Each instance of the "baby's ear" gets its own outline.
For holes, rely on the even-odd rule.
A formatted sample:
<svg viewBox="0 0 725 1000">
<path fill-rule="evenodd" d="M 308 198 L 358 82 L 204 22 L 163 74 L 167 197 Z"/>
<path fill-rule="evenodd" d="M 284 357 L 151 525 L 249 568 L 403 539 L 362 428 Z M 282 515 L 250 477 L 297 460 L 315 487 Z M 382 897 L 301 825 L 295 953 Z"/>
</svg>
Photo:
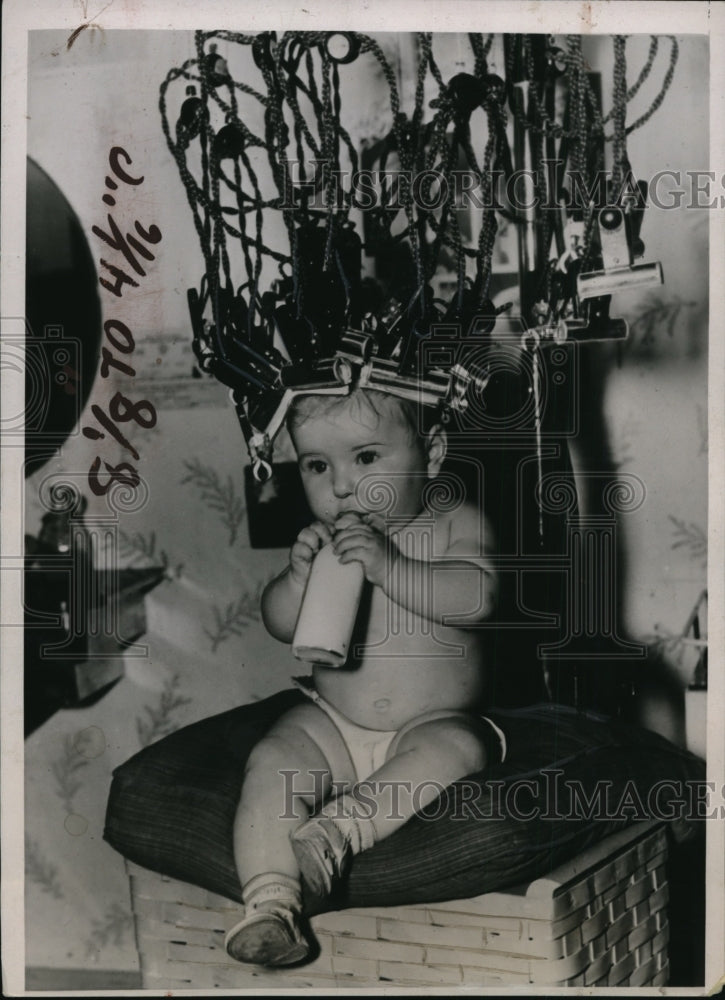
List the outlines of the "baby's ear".
<svg viewBox="0 0 725 1000">
<path fill-rule="evenodd" d="M 427 473 L 429 478 L 434 478 L 439 472 L 447 453 L 447 435 L 442 425 L 437 424 L 429 430 L 426 436 L 427 466 Z"/>
</svg>

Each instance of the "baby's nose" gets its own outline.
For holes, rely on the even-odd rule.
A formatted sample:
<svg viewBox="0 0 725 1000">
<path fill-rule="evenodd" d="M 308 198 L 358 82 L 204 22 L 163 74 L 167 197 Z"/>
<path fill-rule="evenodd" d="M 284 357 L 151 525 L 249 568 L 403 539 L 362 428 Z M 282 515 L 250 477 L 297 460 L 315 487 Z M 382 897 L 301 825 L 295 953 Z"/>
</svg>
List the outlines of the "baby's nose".
<svg viewBox="0 0 725 1000">
<path fill-rule="evenodd" d="M 334 474 L 332 486 L 334 496 L 338 499 L 343 499 L 348 497 L 355 491 L 355 483 L 353 477 L 345 470 L 341 470 Z"/>
</svg>

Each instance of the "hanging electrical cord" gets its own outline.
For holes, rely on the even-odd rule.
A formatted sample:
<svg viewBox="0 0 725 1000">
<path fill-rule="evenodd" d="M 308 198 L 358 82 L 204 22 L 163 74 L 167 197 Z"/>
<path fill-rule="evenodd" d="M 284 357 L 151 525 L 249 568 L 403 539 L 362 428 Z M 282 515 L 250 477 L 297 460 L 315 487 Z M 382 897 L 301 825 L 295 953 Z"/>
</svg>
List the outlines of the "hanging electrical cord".
<svg viewBox="0 0 725 1000">
<path fill-rule="evenodd" d="M 356 32 L 266 32 L 255 35 L 226 31 L 196 32 L 196 57 L 169 72 L 161 86 L 159 103 L 164 133 L 184 187 L 205 266 L 200 287 L 188 290 L 196 354 L 201 366 L 229 385 L 251 452 L 278 429 L 281 400 L 291 387 L 323 385 L 336 392 L 357 355 L 389 391 L 409 394 L 422 384 L 432 401 L 453 392 L 459 402 L 464 398 L 465 369 L 455 374 L 420 370 L 420 346 L 438 323 L 458 323 L 465 333 L 476 316 L 485 320 L 478 330 L 491 331 L 499 311 L 490 300 L 499 214 L 517 226 L 524 221 L 516 211 L 496 205 L 497 177 L 512 178 L 514 170 L 507 134 L 508 112 L 529 137 L 536 188 L 548 207 L 533 218 L 535 311 L 522 301 L 522 315 L 538 329 L 527 341 L 534 352 L 537 441 L 541 433 L 540 351 L 558 335 L 595 319 L 603 332 L 608 321 L 608 298 L 593 295 L 606 267 L 596 205 L 567 203 L 563 179 L 576 174 L 589 191 L 603 168 L 604 144 L 613 144 L 609 190 L 618 191 L 631 173 L 626 138 L 655 114 L 671 84 L 679 50 L 671 35 L 669 65 L 655 99 L 629 126 L 626 111 L 654 70 L 660 41 L 652 36 L 648 54 L 631 87 L 627 85 L 626 37 L 615 36 L 612 107 L 605 116 L 578 36 L 566 37 L 564 50 L 542 36 L 504 35 L 505 80 L 488 71 L 494 35 L 468 34 L 470 65 L 446 81 L 435 57 L 433 34 L 416 33 L 417 64 L 412 108 L 404 109 L 392 63 L 377 38 Z M 345 75 L 349 63 L 365 63 L 385 84 L 390 121 L 377 158 L 383 172 L 392 156 L 397 158 L 391 184 L 383 184 L 365 220 L 366 240 L 360 234 L 356 185 L 361 153 L 346 122 Z M 412 272 L 383 295 L 363 279 L 362 254 L 402 253 Z M 462 170 L 474 178 L 483 200 L 477 241 L 468 244 L 461 231 L 456 176 Z M 433 287 L 445 249 L 456 287 L 443 298 Z M 642 213 L 636 202 L 626 204 L 628 241 L 636 242 Z M 171 91 L 186 85 L 186 100 L 175 99 L 176 128 L 170 126 Z M 267 222 L 272 211 L 280 218 L 276 246 L 270 245 Z M 528 87 L 525 105 L 512 99 L 519 81 Z M 559 85 L 567 97 L 564 115 L 556 105 L 555 90 Z M 240 81 L 231 70 L 240 59 L 246 68 Z M 552 219 L 551 204 L 562 206 Z M 544 166 L 558 157 L 559 167 Z"/>
</svg>

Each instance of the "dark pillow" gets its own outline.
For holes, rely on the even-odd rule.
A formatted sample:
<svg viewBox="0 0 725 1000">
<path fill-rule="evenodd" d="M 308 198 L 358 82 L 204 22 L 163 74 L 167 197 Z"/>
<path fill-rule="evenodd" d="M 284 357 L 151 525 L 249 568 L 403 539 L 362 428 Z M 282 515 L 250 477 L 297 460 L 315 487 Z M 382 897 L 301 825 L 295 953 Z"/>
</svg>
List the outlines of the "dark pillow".
<svg viewBox="0 0 725 1000">
<path fill-rule="evenodd" d="M 615 830 L 636 820 L 667 818 L 676 837 L 683 840 L 697 824 L 679 815 L 705 777 L 704 762 L 653 732 L 560 705 L 544 704 L 522 709 L 490 711 L 485 713 L 505 731 L 508 747 L 506 761 L 450 785 L 437 800 L 392 835 L 355 859 L 348 879 L 336 897 L 321 903 L 306 897 L 307 913 L 328 909 L 441 901 L 494 891 L 538 877 Z M 251 749 L 282 713 L 305 698 L 301 692 L 291 690 L 195 723 L 142 750 L 114 772 L 106 816 L 105 840 L 125 857 L 145 867 L 241 902 L 241 890 L 233 859 L 232 828 L 245 762 Z"/>
</svg>

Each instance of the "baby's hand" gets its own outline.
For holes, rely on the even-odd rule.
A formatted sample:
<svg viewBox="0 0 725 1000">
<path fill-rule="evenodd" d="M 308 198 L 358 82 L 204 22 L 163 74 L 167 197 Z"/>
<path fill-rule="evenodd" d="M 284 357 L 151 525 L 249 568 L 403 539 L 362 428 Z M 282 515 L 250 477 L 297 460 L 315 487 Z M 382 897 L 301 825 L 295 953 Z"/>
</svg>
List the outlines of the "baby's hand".
<svg viewBox="0 0 725 1000">
<path fill-rule="evenodd" d="M 379 515 L 348 512 L 340 516 L 335 523 L 334 550 L 342 564 L 357 560 L 363 565 L 366 579 L 373 584 L 384 587 L 388 579 L 398 549 L 385 533 L 383 520 Z"/>
<path fill-rule="evenodd" d="M 290 575 L 295 582 L 304 586 L 308 578 L 314 557 L 321 547 L 332 540 L 331 532 L 323 522 L 314 522 L 300 532 L 290 552 Z"/>
</svg>

